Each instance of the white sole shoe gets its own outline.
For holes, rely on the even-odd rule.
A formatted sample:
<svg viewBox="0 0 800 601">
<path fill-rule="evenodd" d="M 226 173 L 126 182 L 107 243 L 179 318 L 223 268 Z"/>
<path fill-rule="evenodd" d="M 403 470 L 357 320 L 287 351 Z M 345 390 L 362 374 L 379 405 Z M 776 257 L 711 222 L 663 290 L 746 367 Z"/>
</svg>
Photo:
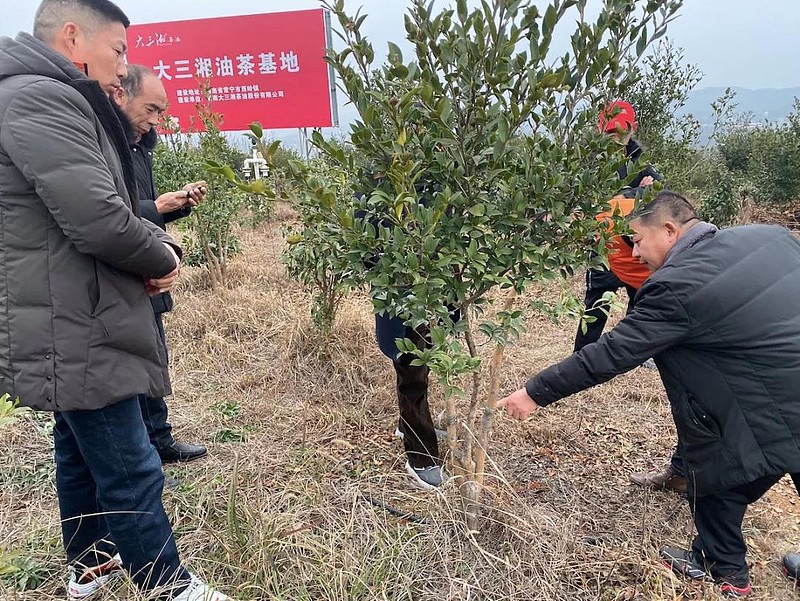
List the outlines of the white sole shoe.
<svg viewBox="0 0 800 601">
<path fill-rule="evenodd" d="M 172 599 L 172 601 L 234 601 L 227 596 L 213 589 L 198 578 L 192 574 L 189 586 L 181 593 Z"/>
<path fill-rule="evenodd" d="M 88 598 L 114 580 L 122 576 L 124 572 L 119 554 L 116 554 L 108 561 L 94 568 L 87 570 L 81 574 L 80 580 L 84 580 L 87 576 L 91 576 L 91 580 L 81 583 L 78 582 L 78 577 L 74 568 L 70 567 L 70 578 L 67 590 L 67 596 L 70 601 L 76 601 Z"/>
<path fill-rule="evenodd" d="M 413 468 L 410 463 L 406 462 L 405 467 L 406 472 L 411 476 L 417 486 L 422 489 L 428 491 L 439 491 L 446 480 L 446 474 L 441 466 L 430 466 L 423 468 Z M 422 478 L 427 478 L 438 482 L 438 485 L 432 481 L 427 481 Z"/>
</svg>

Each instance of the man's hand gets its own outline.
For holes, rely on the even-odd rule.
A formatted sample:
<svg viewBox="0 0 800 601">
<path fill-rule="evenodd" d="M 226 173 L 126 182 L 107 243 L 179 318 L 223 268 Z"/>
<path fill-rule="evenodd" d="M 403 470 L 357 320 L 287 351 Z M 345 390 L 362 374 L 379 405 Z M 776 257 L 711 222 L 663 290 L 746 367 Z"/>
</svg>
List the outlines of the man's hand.
<svg viewBox="0 0 800 601">
<path fill-rule="evenodd" d="M 193 207 L 202 202 L 207 192 L 207 183 L 203 180 L 190 183 L 185 185 L 182 189 L 187 195 L 187 200 L 185 206 Z"/>
<path fill-rule="evenodd" d="M 505 406 L 509 416 L 521 420 L 527 419 L 531 413 L 538 409 L 538 405 L 528 396 L 525 387 L 500 400 L 497 407 Z"/>
<path fill-rule="evenodd" d="M 639 185 L 640 187 L 650 186 L 654 183 L 654 179 L 653 176 L 647 176 L 643 177 Z"/>
<path fill-rule="evenodd" d="M 193 207 L 200 203 L 204 198 L 207 192 L 207 186 L 206 181 L 203 180 L 187 184 L 179 191 L 165 193 L 158 197 L 155 201 L 156 208 L 159 214 L 169 213 L 187 207 Z"/>
<path fill-rule="evenodd" d="M 165 247 L 169 250 L 175 260 L 175 268 L 168 274 L 160 278 L 154 278 L 146 280 L 145 284 L 148 296 L 152 296 L 169 291 L 174 284 L 180 272 L 180 261 L 174 249 L 168 244 L 164 243 Z"/>
<path fill-rule="evenodd" d="M 181 209 L 191 200 L 190 197 L 189 192 L 182 190 L 181 191 L 169 192 L 160 195 L 155 201 L 156 209 L 159 214 L 166 214 Z"/>
</svg>

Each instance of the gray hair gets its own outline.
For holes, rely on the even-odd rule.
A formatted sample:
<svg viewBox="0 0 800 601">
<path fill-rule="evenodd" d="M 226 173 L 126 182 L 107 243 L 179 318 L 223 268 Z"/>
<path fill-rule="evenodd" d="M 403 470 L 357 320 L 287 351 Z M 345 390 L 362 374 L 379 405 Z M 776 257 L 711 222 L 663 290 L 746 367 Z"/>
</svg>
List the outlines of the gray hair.
<svg viewBox="0 0 800 601">
<path fill-rule="evenodd" d="M 143 65 L 135 64 L 127 64 L 127 76 L 121 79 L 121 86 L 130 99 L 134 99 L 140 94 L 144 77 L 149 76 L 157 77 L 156 73 L 151 69 Z"/>
<path fill-rule="evenodd" d="M 33 35 L 38 39 L 49 44 L 54 40 L 57 33 L 67 22 L 73 22 L 82 27 L 90 34 L 95 33 L 100 27 L 115 23 L 120 23 L 126 28 L 130 26 L 130 21 L 123 11 L 115 4 L 109 0 L 42 0 L 34 18 Z"/>
</svg>

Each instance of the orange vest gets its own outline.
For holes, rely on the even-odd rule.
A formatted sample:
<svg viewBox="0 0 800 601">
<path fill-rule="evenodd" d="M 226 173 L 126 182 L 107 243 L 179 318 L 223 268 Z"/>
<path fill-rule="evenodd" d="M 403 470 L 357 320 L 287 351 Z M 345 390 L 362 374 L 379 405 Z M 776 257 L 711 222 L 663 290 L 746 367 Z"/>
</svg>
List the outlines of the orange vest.
<svg viewBox="0 0 800 601">
<path fill-rule="evenodd" d="M 609 240 L 607 245 L 609 268 L 624 283 L 636 289 L 640 287 L 649 276 L 650 272 L 646 265 L 632 255 L 632 248 L 620 235 L 616 235 Z M 611 206 L 610 210 L 601 213 L 596 217 L 599 221 L 608 223 L 608 229 L 612 229 L 614 223 L 610 218 L 616 213 L 624 216 L 630 214 L 634 210 L 635 200 L 620 195 L 613 198 L 609 201 Z"/>
</svg>

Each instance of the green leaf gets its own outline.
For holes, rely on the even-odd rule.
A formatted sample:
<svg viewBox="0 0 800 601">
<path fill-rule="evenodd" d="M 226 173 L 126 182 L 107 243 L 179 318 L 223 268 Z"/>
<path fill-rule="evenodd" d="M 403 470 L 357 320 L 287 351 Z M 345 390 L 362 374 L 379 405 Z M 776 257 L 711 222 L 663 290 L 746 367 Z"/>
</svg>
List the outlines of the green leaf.
<svg viewBox="0 0 800 601">
<path fill-rule="evenodd" d="M 486 212 L 486 207 L 483 203 L 479 203 L 472 206 L 468 209 L 469 213 L 477 217 L 481 217 L 485 216 Z"/>
<path fill-rule="evenodd" d="M 497 133 L 502 141 L 507 141 L 509 137 L 509 123 L 507 118 L 503 114 L 498 118 L 497 127 Z"/>
<path fill-rule="evenodd" d="M 251 123 L 249 127 L 250 131 L 260 140 L 263 136 L 263 129 L 260 123 L 256 121 Z"/>
<path fill-rule="evenodd" d="M 402 52 L 398 45 L 390 41 L 388 44 L 389 50 L 388 55 L 388 59 L 389 63 L 395 65 L 402 62 L 403 59 Z"/>
<path fill-rule="evenodd" d="M 641 56 L 645 51 L 647 47 L 647 43 L 648 39 L 647 34 L 647 30 L 643 29 L 640 37 L 637 42 L 636 51 L 637 56 Z"/>
<path fill-rule="evenodd" d="M 266 191 L 266 181 L 262 179 L 257 179 L 249 184 L 249 189 L 253 194 L 264 195 Z"/>
<path fill-rule="evenodd" d="M 225 164 L 222 168 L 222 175 L 229 181 L 233 182 L 237 179 L 236 175 L 231 166 Z"/>
<path fill-rule="evenodd" d="M 542 34 L 547 37 L 552 36 L 557 20 L 557 15 L 555 6 L 551 4 L 546 10 L 542 26 Z"/>
</svg>

